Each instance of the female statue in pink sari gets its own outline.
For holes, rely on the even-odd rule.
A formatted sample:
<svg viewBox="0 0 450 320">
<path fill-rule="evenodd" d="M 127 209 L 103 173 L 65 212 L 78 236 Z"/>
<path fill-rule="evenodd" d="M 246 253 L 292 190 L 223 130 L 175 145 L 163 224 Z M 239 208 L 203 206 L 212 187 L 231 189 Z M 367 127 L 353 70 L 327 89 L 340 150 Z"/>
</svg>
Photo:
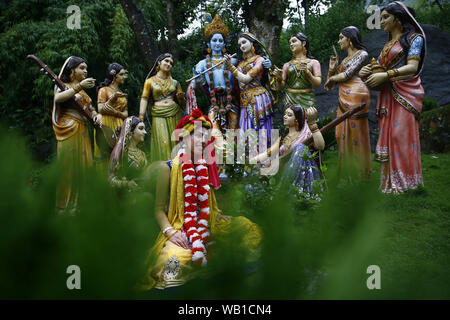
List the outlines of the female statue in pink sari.
<svg viewBox="0 0 450 320">
<path fill-rule="evenodd" d="M 401 3 L 397 1 L 388 4 L 381 12 L 381 23 L 385 31 L 389 32 L 389 40 L 384 47 L 377 60 L 361 69 L 360 76 L 367 79 L 366 83 L 369 88 L 379 90 L 376 113 L 379 121 L 379 137 L 376 149 L 375 160 L 381 162 L 381 189 L 383 193 L 402 193 L 409 189 L 416 189 L 419 185 L 423 185 L 420 151 L 419 126 L 418 119 L 422 110 L 422 103 L 424 92 L 419 75 L 422 70 L 426 49 L 425 35 L 419 24 L 414 17 L 414 11 Z"/>
</svg>

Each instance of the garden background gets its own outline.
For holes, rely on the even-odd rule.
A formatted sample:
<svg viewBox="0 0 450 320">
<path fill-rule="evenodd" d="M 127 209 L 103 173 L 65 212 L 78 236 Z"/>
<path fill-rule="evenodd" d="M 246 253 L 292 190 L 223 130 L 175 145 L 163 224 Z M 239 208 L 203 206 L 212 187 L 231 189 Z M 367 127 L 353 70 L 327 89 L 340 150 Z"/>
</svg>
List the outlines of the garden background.
<svg viewBox="0 0 450 320">
<path fill-rule="evenodd" d="M 288 40 L 292 33 L 301 31 L 308 35 L 312 53 L 322 64 L 322 74 L 326 75 L 329 56 L 343 26 L 354 25 L 360 29 L 372 55 L 379 53 L 374 48 L 383 44 L 383 31 L 367 29 L 366 5 L 382 1 L 322 0 L 299 1 L 296 7 L 289 7 L 289 1 L 201 1 L 157 0 L 151 1 L 81 0 L 76 3 L 81 8 L 81 29 L 69 30 L 66 25 L 68 16 L 66 9 L 73 1 L 0 0 L 0 99 L 2 160 L 1 164 L 0 241 L 0 298 L 180 298 L 188 296 L 194 298 L 298 299 L 305 298 L 347 299 L 450 298 L 450 206 L 448 202 L 450 165 L 449 88 L 449 1 L 414 1 L 418 21 L 427 25 L 429 56 L 422 79 L 426 92 L 421 124 L 422 161 L 425 187 L 399 196 L 381 195 L 378 190 L 379 166 L 374 161 L 374 174 L 368 183 L 342 186 L 336 182 L 337 157 L 332 133 L 327 136 L 328 150 L 323 154 L 328 187 L 321 202 L 292 201 L 280 190 L 270 198 L 264 194 L 248 199 L 245 188 L 246 182 L 239 171 L 217 192 L 218 202 L 225 214 L 248 217 L 260 225 L 264 233 L 260 259 L 250 266 L 245 261 L 246 252 L 219 245 L 208 269 L 209 274 L 169 294 L 155 292 L 143 293 L 133 289 L 145 269 L 145 257 L 158 231 L 149 202 L 143 196 L 118 198 L 105 181 L 93 178 L 80 205 L 83 213 L 75 217 L 56 217 L 54 211 L 55 188 L 58 174 L 56 158 L 56 142 L 51 124 L 53 86 L 35 65 L 25 60 L 26 54 L 36 54 L 56 73 L 69 55 L 82 56 L 87 62 L 89 75 L 102 82 L 108 63 L 119 62 L 130 72 L 123 90 L 128 93 L 129 113 L 136 115 L 143 84 L 153 60 L 160 52 L 172 52 L 177 56 L 172 76 L 183 84 L 192 76 L 192 67 L 203 57 L 201 44 L 204 40 L 202 15 L 207 12 L 214 16 L 217 12 L 230 29 L 227 52 L 238 52 L 237 35 L 244 30 L 265 35 L 254 21 L 260 21 L 274 33 L 264 36 L 277 40 L 269 46 L 276 65 L 280 66 L 291 58 Z M 320 121 L 322 125 L 334 117 L 337 94 L 318 89 Z M 67 291 L 65 269 L 72 264 L 81 265 L 83 281 L 82 291 Z M 380 265 L 382 290 L 367 290 L 368 265 Z M 135 26 L 124 5 L 135 5 L 145 22 Z M 136 38 L 138 26 L 145 29 L 144 40 Z M 376 123 L 371 123 L 372 142 L 377 139 Z M 189 34 L 186 29 L 194 20 L 199 22 Z M 86 93 L 96 102 L 95 88 Z M 285 18 L 290 22 L 287 29 L 280 28 Z M 199 97 L 199 105 L 206 106 L 207 100 Z M 240 241 L 238 233 L 230 241 Z M 273 181 L 262 181 L 270 187 Z M 148 136 L 144 146 L 148 150 Z"/>
</svg>

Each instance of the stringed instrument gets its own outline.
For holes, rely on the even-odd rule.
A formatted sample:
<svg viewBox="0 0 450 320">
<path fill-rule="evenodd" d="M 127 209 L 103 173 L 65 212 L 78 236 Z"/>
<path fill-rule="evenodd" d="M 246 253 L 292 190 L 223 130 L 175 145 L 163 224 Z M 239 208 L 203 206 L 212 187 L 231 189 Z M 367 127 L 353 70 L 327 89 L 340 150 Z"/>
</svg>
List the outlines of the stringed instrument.
<svg viewBox="0 0 450 320">
<path fill-rule="evenodd" d="M 109 155 L 111 151 L 115 145 L 118 138 L 116 133 L 110 128 L 108 126 L 96 124 L 93 119 L 93 114 L 87 107 L 83 105 L 73 97 L 63 103 L 66 103 L 73 107 L 77 110 L 88 119 L 92 126 L 94 126 L 97 131 L 96 137 L 96 141 L 97 145 L 102 153 Z M 53 83 L 54 83 L 61 89 L 59 90 L 65 91 L 67 87 L 50 68 L 34 55 L 28 55 L 26 58 L 35 62 L 41 69 L 40 69 L 45 75 L 49 76 Z"/>
<path fill-rule="evenodd" d="M 360 105 L 358 106 L 348 110 L 344 113 L 330 122 L 326 125 L 320 129 L 320 131 L 323 135 L 335 127 L 346 119 L 350 117 L 354 114 L 360 111 L 364 108 L 364 105 Z M 303 144 L 308 145 L 312 144 L 313 142 L 313 137 L 311 136 L 303 142 Z"/>
</svg>

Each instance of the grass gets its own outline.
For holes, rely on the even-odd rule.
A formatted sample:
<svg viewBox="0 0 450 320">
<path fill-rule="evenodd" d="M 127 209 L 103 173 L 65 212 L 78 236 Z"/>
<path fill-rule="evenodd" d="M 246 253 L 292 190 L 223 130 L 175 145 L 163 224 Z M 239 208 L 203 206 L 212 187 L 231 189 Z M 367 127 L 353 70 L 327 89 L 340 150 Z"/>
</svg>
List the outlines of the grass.
<svg viewBox="0 0 450 320">
<path fill-rule="evenodd" d="M 365 223 L 357 237 L 360 242 L 373 241 L 360 248 L 347 243 L 340 255 L 344 254 L 348 258 L 347 262 L 340 256 L 333 256 L 329 265 L 337 273 L 337 280 L 331 285 L 333 289 L 327 289 L 319 295 L 308 297 L 336 298 L 430 299 L 450 299 L 450 205 L 448 198 L 450 187 L 450 154 L 422 154 L 423 179 L 425 187 L 410 191 L 402 195 L 380 195 L 379 191 L 372 189 L 367 197 L 368 207 L 372 206 L 365 215 L 376 215 L 377 221 Z M 346 276 L 355 277 L 348 274 L 351 270 L 357 272 L 360 280 L 370 275 L 361 275 L 369 265 L 378 265 L 381 270 L 382 290 L 369 291 L 366 287 L 359 290 L 338 290 L 342 286 L 346 287 Z M 295 223 L 298 235 L 307 232 L 310 236 L 320 238 L 323 230 L 319 225 L 324 222 L 316 216 L 324 215 L 324 208 L 320 206 L 305 212 L 293 211 L 284 213 L 295 216 Z M 234 203 L 228 199 L 230 189 L 239 190 L 238 186 L 226 186 L 222 192 L 218 192 L 218 200 L 225 212 L 233 214 L 243 203 Z M 331 178 L 328 184 L 332 185 L 337 166 L 337 151 L 327 151 L 324 157 L 324 162 L 328 169 L 327 176 Z M 337 201 L 350 201 L 346 205 L 353 215 L 365 214 L 355 210 L 358 206 L 359 190 L 353 186 L 347 192 L 354 193 Z M 372 187 L 379 184 L 380 164 L 373 161 Z M 328 199 L 325 199 L 323 206 L 329 206 Z M 360 259 L 354 257 L 354 253 L 361 255 Z M 356 207 L 352 208 L 351 202 L 355 202 Z M 343 190 L 335 190 L 340 195 Z M 375 238 L 367 240 L 371 235 Z M 349 239 L 342 238 L 344 242 Z M 364 261 L 365 265 L 359 265 Z"/>
<path fill-rule="evenodd" d="M 56 183 L 58 179 L 58 168 L 54 162 L 46 166 L 33 163 L 23 139 L 0 133 L 0 142 L 4 151 L 0 168 L 0 199 L 0 262 L 0 298 L 7 299 L 136 299 L 162 299 L 309 299 L 450 299 L 450 213 L 449 195 L 450 154 L 421 155 L 425 187 L 399 196 L 381 194 L 378 189 L 379 179 L 379 166 L 375 162 L 372 180 L 363 184 L 337 187 L 334 176 L 337 168 L 337 152 L 326 152 L 324 160 L 329 188 L 320 204 L 300 209 L 282 189 L 278 196 L 262 205 L 247 203 L 244 192 L 245 180 L 232 184 L 226 184 L 216 192 L 218 203 L 224 214 L 247 217 L 259 225 L 263 233 L 258 261 L 247 262 L 248 251 L 238 246 L 240 233 L 230 234 L 225 242 L 219 242 L 207 270 L 207 276 L 200 276 L 174 291 L 160 292 L 138 292 L 132 289 L 145 271 L 145 258 L 159 230 L 154 218 L 152 202 L 143 194 L 130 194 L 119 197 L 102 179 L 94 179 L 84 187 L 85 194 L 80 204 L 80 213 L 75 217 L 56 216 L 54 210 Z M 79 265 L 82 271 L 82 290 L 66 290 L 66 267 L 73 264 Z M 369 276 L 366 272 L 369 265 L 378 265 L 381 270 L 381 290 L 367 290 L 366 281 Z"/>
</svg>

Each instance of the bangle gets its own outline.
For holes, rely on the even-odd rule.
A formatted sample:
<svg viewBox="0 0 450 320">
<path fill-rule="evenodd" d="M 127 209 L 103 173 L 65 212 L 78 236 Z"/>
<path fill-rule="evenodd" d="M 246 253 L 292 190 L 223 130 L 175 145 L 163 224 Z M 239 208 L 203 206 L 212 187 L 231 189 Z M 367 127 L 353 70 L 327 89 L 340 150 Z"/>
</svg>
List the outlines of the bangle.
<svg viewBox="0 0 450 320">
<path fill-rule="evenodd" d="M 140 114 L 139 115 L 139 120 L 140 118 L 143 122 L 144 118 L 144 115 Z"/>
<path fill-rule="evenodd" d="M 314 133 L 314 131 L 315 133 L 318 129 L 319 131 L 317 123 L 312 123 L 314 124 L 309 125 L 310 130 Z"/>
<path fill-rule="evenodd" d="M 271 148 L 268 148 L 266 151 L 266 155 L 269 157 L 271 157 Z"/>
<path fill-rule="evenodd" d="M 229 68 L 233 75 L 236 76 L 238 72 L 237 68 L 233 65 L 232 64 L 230 68 Z"/>
<path fill-rule="evenodd" d="M 81 85 L 79 83 L 75 84 L 72 88 L 74 89 L 75 93 L 77 93 L 81 91 L 82 89 Z"/>
<path fill-rule="evenodd" d="M 392 77 L 397 77 L 399 74 L 399 70 L 397 69 L 390 69 L 392 70 L 388 70 L 387 73 L 389 79 L 394 78 Z"/>
<path fill-rule="evenodd" d="M 168 226 L 170 227 L 165 227 L 167 228 L 163 229 L 162 233 L 165 234 L 166 234 L 167 231 L 171 229 L 173 229 L 173 227 L 172 226 Z"/>
<path fill-rule="evenodd" d="M 167 239 L 171 238 L 171 236 L 172 236 L 178 231 L 176 230 L 172 230 L 172 232 L 168 235 L 166 235 Z"/>
</svg>

